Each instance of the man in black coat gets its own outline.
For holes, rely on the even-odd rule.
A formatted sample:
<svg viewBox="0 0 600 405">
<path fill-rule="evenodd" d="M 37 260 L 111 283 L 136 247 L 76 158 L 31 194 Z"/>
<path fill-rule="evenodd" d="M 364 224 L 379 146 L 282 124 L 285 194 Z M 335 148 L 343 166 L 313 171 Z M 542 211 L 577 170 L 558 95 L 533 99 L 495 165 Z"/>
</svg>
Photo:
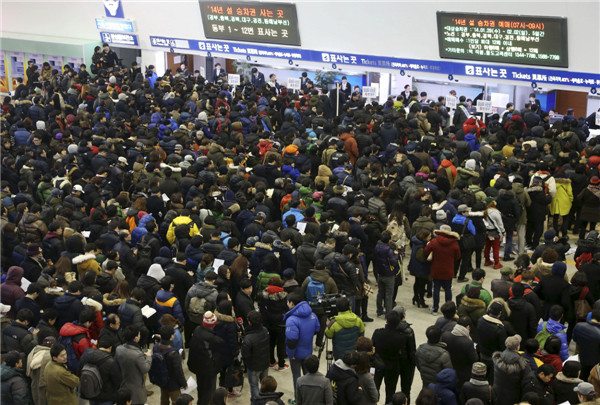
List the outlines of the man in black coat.
<svg viewBox="0 0 600 405">
<path fill-rule="evenodd" d="M 534 249 L 538 246 L 540 237 L 542 236 L 544 222 L 548 211 L 548 207 L 552 200 L 552 196 L 545 193 L 543 182 L 541 177 L 537 176 L 533 178 L 531 185 L 527 190 L 527 192 L 531 200 L 531 205 L 527 209 L 527 215 L 526 244 Z"/>
<path fill-rule="evenodd" d="M 457 373 L 458 380 L 457 389 L 459 391 L 464 383 L 470 379 L 473 363 L 478 360 L 478 356 L 470 336 L 470 330 L 472 326 L 469 316 L 461 316 L 452 330 L 442 333 L 442 342 L 446 343 L 446 349 L 450 355 L 453 367 Z"/>
<path fill-rule="evenodd" d="M 257 67 L 253 67 L 251 71 L 252 72 L 251 79 L 252 86 L 256 89 L 262 89 L 262 87 L 265 83 L 265 78 L 263 73 L 258 71 Z"/>
<path fill-rule="evenodd" d="M 518 335 L 519 334 L 523 339 L 522 343 L 528 339 L 535 337 L 537 328 L 538 320 L 534 306 L 524 298 L 524 294 L 525 288 L 523 283 L 515 282 L 511 288 L 512 297 L 507 303 L 511 311 L 508 319 Z"/>
<path fill-rule="evenodd" d="M 244 322 L 244 326 L 247 327 L 248 326 L 247 319 L 248 314 L 255 309 L 254 301 L 252 298 L 252 294 L 253 288 L 251 279 L 244 279 L 240 281 L 240 290 L 237 294 L 235 300 L 235 310 L 236 314 L 242 318 Z"/>
<path fill-rule="evenodd" d="M 248 326 L 246 329 L 246 334 L 242 342 L 241 353 L 248 372 L 248 381 L 250 385 L 252 404 L 259 395 L 259 389 L 260 381 L 268 375 L 268 371 L 270 359 L 270 338 L 267 329 L 263 327 L 261 314 L 253 309 L 247 315 Z"/>
<path fill-rule="evenodd" d="M 68 292 L 55 300 L 54 307 L 58 312 L 59 316 L 58 316 L 56 328 L 59 330 L 66 323 L 78 320 L 80 312 L 85 308 L 81 300 L 82 297 L 81 292 L 83 289 L 83 284 L 79 281 L 73 281 L 68 284 Z"/>
<path fill-rule="evenodd" d="M 113 357 L 117 346 L 121 345 L 123 342 L 121 336 L 119 332 L 120 326 L 120 319 L 118 315 L 113 313 L 108 315 L 105 321 L 104 326 L 101 330 L 99 336 L 99 341 L 103 340 L 107 341 L 111 348 L 111 353 Z"/>
<path fill-rule="evenodd" d="M 194 283 L 194 280 L 188 271 L 186 266 L 187 260 L 187 255 L 183 252 L 179 252 L 176 257 L 176 261 L 168 266 L 165 271 L 165 274 L 172 277 L 176 283 L 173 291 L 175 295 L 180 302 L 184 302 L 188 291 Z"/>
<path fill-rule="evenodd" d="M 121 383 L 122 377 L 118 364 L 111 354 L 116 347 L 112 346 L 114 343 L 107 337 L 100 336 L 98 339 L 98 349 L 90 348 L 85 351 L 80 360 L 79 369 L 79 376 L 84 366 L 88 364 L 96 366 L 100 374 L 102 385 L 101 393 L 97 396 L 92 398 L 84 398 L 89 400 L 93 403 L 103 403 L 110 402 L 114 403 L 117 399 L 117 394 Z"/>
<path fill-rule="evenodd" d="M 479 319 L 477 327 L 478 345 L 478 349 L 481 361 L 488 367 L 488 381 L 493 381 L 493 372 L 492 353 L 499 351 L 505 350 L 505 341 L 507 337 L 507 331 L 501 319 L 502 314 L 505 310 L 504 305 L 498 301 L 493 301 L 488 308 L 488 314 Z"/>
<path fill-rule="evenodd" d="M 407 397 L 410 403 L 410 391 L 414 375 L 415 361 L 415 343 L 414 334 L 411 329 L 405 321 L 405 314 L 402 310 L 402 315 L 393 309 L 387 317 L 385 328 L 377 329 L 373 334 L 372 338 L 374 347 L 377 355 L 383 359 L 384 365 L 383 370 L 376 370 L 375 375 L 375 383 L 379 391 L 382 380 L 385 380 L 386 390 L 386 403 L 390 403 L 392 396 L 394 395 L 397 384 L 398 378 L 401 377 L 401 390 Z M 400 328 L 402 322 L 409 330 Z"/>
<path fill-rule="evenodd" d="M 472 364 L 471 377 L 469 381 L 465 382 L 460 390 L 459 396 L 458 398 L 461 404 L 465 404 L 469 399 L 480 399 L 485 404 L 497 404 L 497 393 L 486 379 L 487 369 L 486 365 L 481 362 L 476 362 Z"/>
<path fill-rule="evenodd" d="M 224 340 L 216 335 L 213 329 L 217 322 L 217 317 L 213 312 L 207 311 L 204 316 L 202 325 L 197 327 L 194 331 L 190 343 L 190 349 L 188 361 L 188 367 L 191 372 L 195 373 L 198 386 L 198 405 L 208 405 L 212 399 L 214 393 L 216 389 L 217 379 L 217 375 L 220 371 L 222 367 L 219 353 L 220 353 L 224 344 Z M 267 355 L 267 363 L 270 357 Z"/>
<path fill-rule="evenodd" d="M 33 318 L 33 314 L 29 309 L 25 308 L 18 312 L 15 320 L 2 331 L 2 338 L 8 352 L 15 351 L 21 353 L 23 358 L 26 359 L 26 357 L 37 344 L 37 339 L 32 333 L 28 331 L 29 326 Z M 37 330 L 33 332 L 37 334 Z"/>
<path fill-rule="evenodd" d="M 521 337 L 517 334 L 506 339 L 503 343 L 506 349 L 502 351 L 498 351 L 493 354 L 493 365 L 494 369 L 493 376 L 493 386 L 495 391 L 500 394 L 498 405 L 511 405 L 520 400 L 521 398 L 523 384 L 534 376 L 527 360 L 527 359 L 519 355 L 518 350 L 521 343 Z"/>
<path fill-rule="evenodd" d="M 544 364 L 538 368 L 537 375 L 529 377 L 525 382 L 523 389 L 523 395 L 524 395 L 530 392 L 536 393 L 539 399 L 538 404 L 543 405 L 551 405 L 555 403 L 555 399 L 554 392 L 550 384 L 556 374 L 555 368 L 550 364 Z"/>
</svg>

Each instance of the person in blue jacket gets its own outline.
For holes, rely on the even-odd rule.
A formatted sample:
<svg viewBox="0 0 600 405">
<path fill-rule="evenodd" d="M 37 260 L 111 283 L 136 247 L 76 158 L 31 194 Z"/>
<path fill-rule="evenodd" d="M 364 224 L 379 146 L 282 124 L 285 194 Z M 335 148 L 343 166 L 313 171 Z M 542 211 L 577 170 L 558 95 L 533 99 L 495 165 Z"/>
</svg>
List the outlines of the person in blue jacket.
<svg viewBox="0 0 600 405">
<path fill-rule="evenodd" d="M 443 405 L 458 405 L 457 396 L 457 375 L 455 369 L 447 368 L 440 371 L 436 376 L 436 383 L 429 384 L 430 389 L 434 390 L 438 400 L 438 404 Z"/>
<path fill-rule="evenodd" d="M 183 312 L 179 301 L 173 292 L 174 286 L 175 286 L 173 278 L 170 276 L 165 276 L 161 281 L 161 289 L 157 292 L 153 307 L 157 312 L 155 319 L 160 319 L 165 314 L 169 314 L 175 317 L 181 324 L 185 323 Z"/>
<path fill-rule="evenodd" d="M 560 356 L 562 361 L 564 361 L 569 357 L 566 330 L 566 326 L 560 322 L 563 318 L 564 313 L 564 309 L 559 305 L 553 305 L 550 309 L 549 314 L 549 318 L 547 322 L 541 322 L 538 326 L 537 333 L 541 332 L 545 328 L 549 332 L 558 337 L 561 341 L 561 345 Z"/>
<path fill-rule="evenodd" d="M 294 393 L 296 396 L 296 383 L 303 368 L 302 363 L 305 358 L 312 354 L 313 348 L 313 336 L 320 331 L 320 324 L 318 319 L 307 302 L 303 300 L 302 296 L 298 294 L 289 294 L 287 304 L 290 309 L 284 316 L 285 325 L 286 351 L 291 364 L 294 388 Z"/>
<path fill-rule="evenodd" d="M 151 89 L 154 89 L 154 85 L 158 78 L 158 76 L 156 73 L 156 69 L 154 65 L 149 65 L 147 70 L 146 73 L 146 78 L 149 80 Z"/>
<path fill-rule="evenodd" d="M 457 282 L 468 282 L 469 280 L 465 277 L 468 272 L 472 272 L 472 256 L 474 249 L 465 247 L 461 241 L 466 232 L 470 232 L 474 237 L 476 234 L 476 229 L 474 223 L 468 218 L 469 208 L 466 204 L 460 204 L 457 209 L 457 214 L 453 217 L 451 225 L 452 230 L 461 236 L 461 240 L 459 240 L 461 251 L 460 270 L 458 274 Z M 465 222 L 466 224 L 466 230 L 465 227 Z"/>
</svg>

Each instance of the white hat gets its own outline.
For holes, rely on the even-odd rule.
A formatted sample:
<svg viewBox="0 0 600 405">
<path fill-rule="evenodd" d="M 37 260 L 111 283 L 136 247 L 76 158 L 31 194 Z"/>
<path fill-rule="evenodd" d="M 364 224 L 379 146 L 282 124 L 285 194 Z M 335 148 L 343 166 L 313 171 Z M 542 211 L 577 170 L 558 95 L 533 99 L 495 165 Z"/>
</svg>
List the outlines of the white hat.
<svg viewBox="0 0 600 405">
<path fill-rule="evenodd" d="M 82 186 L 77 184 L 78 185 L 73 186 L 73 191 L 83 192 L 83 190 Z"/>
<path fill-rule="evenodd" d="M 122 157 L 118 157 L 118 160 L 119 162 L 127 164 L 128 162 L 126 158 L 121 156 Z"/>
<path fill-rule="evenodd" d="M 46 123 L 44 121 L 40 120 L 39 119 L 36 123 L 36 129 L 41 130 L 45 130 L 46 128 Z"/>
<path fill-rule="evenodd" d="M 10 305 L 2 304 L 0 302 L 0 312 L 1 314 L 5 314 L 7 313 L 11 310 L 11 306 Z"/>
</svg>

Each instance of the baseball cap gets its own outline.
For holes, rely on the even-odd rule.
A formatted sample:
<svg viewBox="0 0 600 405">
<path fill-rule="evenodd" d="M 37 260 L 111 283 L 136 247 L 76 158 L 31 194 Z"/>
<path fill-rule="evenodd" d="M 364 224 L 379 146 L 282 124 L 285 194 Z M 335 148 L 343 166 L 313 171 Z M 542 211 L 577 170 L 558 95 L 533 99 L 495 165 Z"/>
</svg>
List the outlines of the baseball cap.
<svg viewBox="0 0 600 405">
<path fill-rule="evenodd" d="M 77 185 L 73 186 L 73 191 L 83 192 L 83 189 L 81 185 Z"/>
</svg>

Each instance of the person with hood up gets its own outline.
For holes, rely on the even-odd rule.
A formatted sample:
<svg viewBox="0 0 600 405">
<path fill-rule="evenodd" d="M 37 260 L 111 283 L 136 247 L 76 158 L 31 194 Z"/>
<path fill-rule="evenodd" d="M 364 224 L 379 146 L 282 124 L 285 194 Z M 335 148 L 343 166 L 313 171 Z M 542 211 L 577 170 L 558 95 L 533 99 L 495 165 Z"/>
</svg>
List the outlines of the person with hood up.
<svg viewBox="0 0 600 405">
<path fill-rule="evenodd" d="M 160 264 L 154 263 L 149 268 L 146 274 L 142 274 L 138 279 L 136 287 L 143 289 L 146 293 L 144 301 L 144 305 L 152 306 L 154 299 L 161 287 L 160 282 L 165 276 L 165 272 Z"/>
<path fill-rule="evenodd" d="M 515 282 L 510 289 L 510 299 L 506 302 L 511 310 L 511 314 L 508 318 L 508 320 L 514 328 L 517 333 L 522 336 L 524 341 L 530 338 L 535 338 L 538 320 L 535 307 L 525 299 L 525 285 L 519 282 Z"/>
<path fill-rule="evenodd" d="M 23 277 L 24 271 L 20 266 L 13 266 L 8 269 L 5 282 L 0 285 L 0 297 L 2 304 L 9 305 L 11 309 L 7 312 L 7 317 L 11 319 L 15 319 L 16 312 L 14 308 L 16 301 L 25 296 L 25 292 L 21 287 L 21 281 Z"/>
<path fill-rule="evenodd" d="M 43 383 L 42 378 L 45 369 L 51 360 L 50 351 L 51 347 L 56 343 L 56 338 L 52 336 L 48 336 L 29 353 L 27 360 L 27 365 L 26 374 L 31 380 L 32 396 L 34 404 L 39 405 L 47 405 L 46 394 L 46 387 Z"/>
<path fill-rule="evenodd" d="M 432 254 L 431 269 L 431 276 L 433 280 L 433 305 L 430 312 L 437 314 L 439 306 L 440 296 L 440 289 L 444 288 L 446 302 L 452 300 L 452 293 L 451 288 L 454 275 L 455 262 L 461 257 L 460 248 L 458 243 L 459 235 L 452 231 L 449 225 L 443 225 L 440 230 L 434 231 L 436 237 L 430 241 L 424 249 L 425 258 Z"/>
<path fill-rule="evenodd" d="M 440 371 L 436 376 L 436 383 L 431 383 L 428 387 L 434 391 L 438 400 L 438 405 L 457 405 L 457 376 L 456 371 L 450 368 L 447 368 Z"/>
<path fill-rule="evenodd" d="M 446 349 L 446 344 L 441 341 L 441 329 L 434 325 L 427 328 L 426 332 L 427 342 L 420 345 L 416 352 L 416 364 L 421 376 L 423 383 L 423 387 L 427 387 L 434 382 L 438 373 L 444 369 L 452 368 L 452 364 L 450 355 Z"/>
<path fill-rule="evenodd" d="M 0 367 L 1 375 L 1 399 L 3 404 L 10 405 L 27 404 L 31 403 L 31 394 L 26 377 L 23 374 L 23 361 L 19 353 L 12 351 L 3 356 L 3 363 Z"/>
<path fill-rule="evenodd" d="M 523 382 L 534 376 L 528 362 L 524 357 L 520 356 L 518 352 L 521 341 L 521 335 L 515 335 L 505 339 L 504 345 L 505 349 L 502 351 L 493 352 L 492 359 L 494 369 L 493 380 L 493 389 L 498 393 L 503 394 L 498 397 L 498 405 L 511 405 L 518 402 L 521 398 Z"/>
<path fill-rule="evenodd" d="M 563 308 L 570 308 L 570 298 L 569 294 L 570 290 L 570 285 L 564 278 L 568 266 L 563 262 L 557 261 L 552 264 L 551 275 L 542 278 L 535 290 L 536 293 L 544 303 L 542 317 L 547 320 L 552 306 L 557 305 L 561 306 Z"/>
<path fill-rule="evenodd" d="M 365 403 L 366 399 L 366 394 L 360 388 L 358 375 L 355 370 L 361 356 L 355 351 L 349 351 L 344 353 L 343 357 L 335 361 L 327 373 L 326 376 L 331 382 L 338 405 L 357 405 Z"/>
<path fill-rule="evenodd" d="M 291 366 L 294 385 L 294 391 L 296 394 L 296 382 L 300 376 L 302 368 L 301 364 L 304 359 L 313 353 L 313 336 L 320 331 L 320 324 L 317 316 L 313 313 L 309 304 L 298 294 L 290 294 L 287 298 L 287 303 L 289 310 L 284 316 L 285 326 L 286 350 Z"/>
</svg>

